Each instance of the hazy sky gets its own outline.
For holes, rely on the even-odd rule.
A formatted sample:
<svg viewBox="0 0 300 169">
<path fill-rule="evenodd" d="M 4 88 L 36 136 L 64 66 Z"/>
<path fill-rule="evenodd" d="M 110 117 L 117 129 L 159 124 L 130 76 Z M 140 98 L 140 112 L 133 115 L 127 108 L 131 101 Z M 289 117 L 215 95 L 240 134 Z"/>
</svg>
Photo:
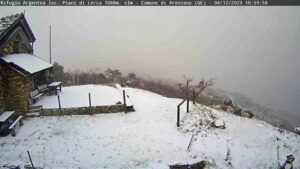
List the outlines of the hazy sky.
<svg viewBox="0 0 300 169">
<path fill-rule="evenodd" d="M 213 77 L 217 78 L 217 86 L 225 90 L 242 92 L 269 107 L 300 113 L 300 7 L 0 7 L 0 15 L 3 16 L 26 11 L 25 16 L 37 39 L 34 45 L 35 54 L 46 59 L 49 57 L 49 25 L 52 24 L 52 53 L 53 59 L 61 64 L 68 70 L 80 69 L 85 70 L 97 69 L 102 71 L 110 67 L 119 69 L 125 72 L 134 72 L 138 74 L 177 80 L 181 80 L 183 75 L 188 75 L 196 79 Z"/>
</svg>

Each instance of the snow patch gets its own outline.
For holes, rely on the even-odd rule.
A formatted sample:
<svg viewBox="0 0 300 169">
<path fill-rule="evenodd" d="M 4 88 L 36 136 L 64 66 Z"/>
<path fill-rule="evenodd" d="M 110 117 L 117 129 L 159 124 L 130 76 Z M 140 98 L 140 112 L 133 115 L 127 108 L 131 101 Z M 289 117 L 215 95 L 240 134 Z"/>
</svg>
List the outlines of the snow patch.
<svg viewBox="0 0 300 169">
<path fill-rule="evenodd" d="M 94 106 L 103 106 L 116 105 L 119 101 L 122 105 L 123 103 L 123 96 L 121 91 L 113 87 L 101 85 L 78 85 L 80 86 L 76 86 L 62 87 L 62 91 L 58 93 L 60 97 L 61 105 L 62 108 L 89 107 L 89 92 L 91 95 L 91 105 Z M 59 107 L 57 95 L 52 95 L 50 96 L 44 96 L 35 104 L 33 105 L 41 105 L 46 109 L 57 108 Z M 126 102 L 128 106 L 131 106 L 132 104 L 129 98 L 126 101 Z"/>
</svg>

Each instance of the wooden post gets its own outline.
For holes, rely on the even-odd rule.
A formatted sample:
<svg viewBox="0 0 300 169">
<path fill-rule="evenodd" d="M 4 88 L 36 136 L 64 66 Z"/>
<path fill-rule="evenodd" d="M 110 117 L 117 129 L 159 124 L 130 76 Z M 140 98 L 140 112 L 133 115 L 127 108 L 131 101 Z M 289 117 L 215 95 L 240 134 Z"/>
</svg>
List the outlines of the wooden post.
<svg viewBox="0 0 300 169">
<path fill-rule="evenodd" d="M 35 169 L 35 168 L 32 161 L 29 151 L 27 149 L 27 152 L 31 165 L 33 169 Z"/>
<path fill-rule="evenodd" d="M 186 95 L 187 99 L 186 97 L 187 101 L 187 112 L 189 112 L 189 82 L 187 79 L 187 85 L 186 83 L 187 87 L 187 91 Z"/>
<path fill-rule="evenodd" d="M 179 127 L 180 115 L 180 105 L 178 105 L 177 108 L 177 127 Z"/>
<path fill-rule="evenodd" d="M 187 91 L 186 95 L 188 98 L 189 88 L 189 81 L 187 79 L 186 88 L 187 86 Z"/>
<path fill-rule="evenodd" d="M 92 114 L 91 107 L 91 96 L 89 92 L 89 104 L 90 114 Z"/>
<path fill-rule="evenodd" d="M 126 100 L 126 94 L 124 89 L 123 92 L 123 98 L 124 108 L 124 112 L 127 113 L 127 109 Z"/>
<path fill-rule="evenodd" d="M 193 97 L 192 95 L 193 99 L 193 104 L 195 104 L 195 91 L 193 91 Z"/>
<path fill-rule="evenodd" d="M 187 114 L 189 111 L 189 97 L 187 97 Z"/>
<path fill-rule="evenodd" d="M 193 133 L 187 148 L 187 150 L 189 150 L 191 146 L 193 140 L 194 134 L 195 133 Z"/>
<path fill-rule="evenodd" d="M 180 119 L 180 107 L 187 99 L 187 98 L 183 100 L 182 101 L 182 102 L 177 105 L 177 127 L 179 127 Z"/>
<path fill-rule="evenodd" d="M 57 95 L 59 107 L 60 113 L 61 116 L 61 106 L 60 97 L 61 96 Z"/>
</svg>

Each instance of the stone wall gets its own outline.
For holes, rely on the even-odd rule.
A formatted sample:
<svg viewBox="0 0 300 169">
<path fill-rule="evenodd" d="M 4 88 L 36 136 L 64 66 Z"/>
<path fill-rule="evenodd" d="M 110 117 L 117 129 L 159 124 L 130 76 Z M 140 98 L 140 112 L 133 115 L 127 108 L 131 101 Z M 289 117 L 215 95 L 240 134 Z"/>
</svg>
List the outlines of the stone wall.
<svg viewBox="0 0 300 169">
<path fill-rule="evenodd" d="M 27 49 L 29 48 L 27 47 L 25 42 L 24 42 L 20 36 L 21 35 L 17 35 L 15 38 L 5 45 L 4 50 L 3 48 L 2 55 L 4 56 L 9 54 L 18 53 L 31 53 L 31 49 Z M 15 43 L 19 43 L 19 48 L 17 52 L 14 46 L 16 45 L 14 45 Z"/>
<path fill-rule="evenodd" d="M 3 71 L 1 65 L 0 66 L 0 113 L 4 111 L 5 107 L 4 96 L 3 97 L 4 93 L 4 88 L 1 86 L 3 86 L 2 82 L 3 84 L 2 71 Z"/>
<path fill-rule="evenodd" d="M 106 113 L 113 113 L 124 112 L 124 106 L 122 105 L 112 105 L 110 106 L 92 106 L 91 108 L 87 107 L 73 108 L 62 108 L 61 111 L 57 108 L 58 109 L 44 109 L 42 110 L 40 115 L 43 116 L 49 116 L 68 115 L 88 115 Z"/>
<path fill-rule="evenodd" d="M 1 71 L 2 77 L 2 85 L 4 101 L 5 106 L 5 110 L 12 110 L 16 111 L 16 113 L 20 115 L 24 115 L 27 111 L 28 107 L 28 100 L 29 92 L 33 90 L 34 86 L 33 80 L 29 77 L 25 77 L 21 75 L 15 71 L 5 66 L 3 66 Z"/>
<path fill-rule="evenodd" d="M 31 77 L 25 77 L 4 65 L 0 65 L 0 112 L 3 111 L 14 110 L 18 114 L 25 115 L 28 107 L 28 100 L 29 92 L 34 89 L 34 83 Z M 31 45 L 29 44 L 26 45 L 26 42 L 22 39 L 20 35 L 16 35 L 11 41 L 7 43 L 2 51 L 0 51 L 0 56 L 4 56 L 9 54 L 18 53 L 31 53 L 31 49 L 27 46 Z M 18 43 L 18 50 L 16 51 L 15 47 L 15 43 Z"/>
</svg>

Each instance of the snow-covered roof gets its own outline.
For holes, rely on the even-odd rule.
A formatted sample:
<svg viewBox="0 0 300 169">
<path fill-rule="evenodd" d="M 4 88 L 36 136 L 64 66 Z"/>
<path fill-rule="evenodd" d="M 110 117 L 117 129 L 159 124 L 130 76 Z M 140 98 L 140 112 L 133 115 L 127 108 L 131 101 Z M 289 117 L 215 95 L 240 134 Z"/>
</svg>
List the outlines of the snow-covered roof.
<svg viewBox="0 0 300 169">
<path fill-rule="evenodd" d="M 16 15 L 5 16 L 7 17 L 2 17 L 0 20 L 0 35 L 2 35 L 2 33 L 3 33 L 14 23 L 23 15 L 21 14 L 14 14 Z"/>
<path fill-rule="evenodd" d="M 21 53 L 23 54 L 13 54 L 7 55 L 1 58 L 1 59 L 5 61 L 6 63 L 15 65 L 23 69 L 27 72 L 31 74 L 33 74 L 42 70 L 48 69 L 49 68 L 53 66 L 42 59 L 34 55 L 29 54 L 25 53 Z"/>
<path fill-rule="evenodd" d="M 11 35 L 10 30 L 15 30 L 16 26 L 17 28 L 21 27 L 26 34 L 31 43 L 35 41 L 35 38 L 32 31 L 29 26 L 27 22 L 23 13 L 19 13 L 21 14 L 16 14 L 8 16 L 7 16 L 0 18 L 0 40 L 1 40 L 6 37 L 10 37 Z M 1 43 L 0 46 L 2 45 Z"/>
</svg>

